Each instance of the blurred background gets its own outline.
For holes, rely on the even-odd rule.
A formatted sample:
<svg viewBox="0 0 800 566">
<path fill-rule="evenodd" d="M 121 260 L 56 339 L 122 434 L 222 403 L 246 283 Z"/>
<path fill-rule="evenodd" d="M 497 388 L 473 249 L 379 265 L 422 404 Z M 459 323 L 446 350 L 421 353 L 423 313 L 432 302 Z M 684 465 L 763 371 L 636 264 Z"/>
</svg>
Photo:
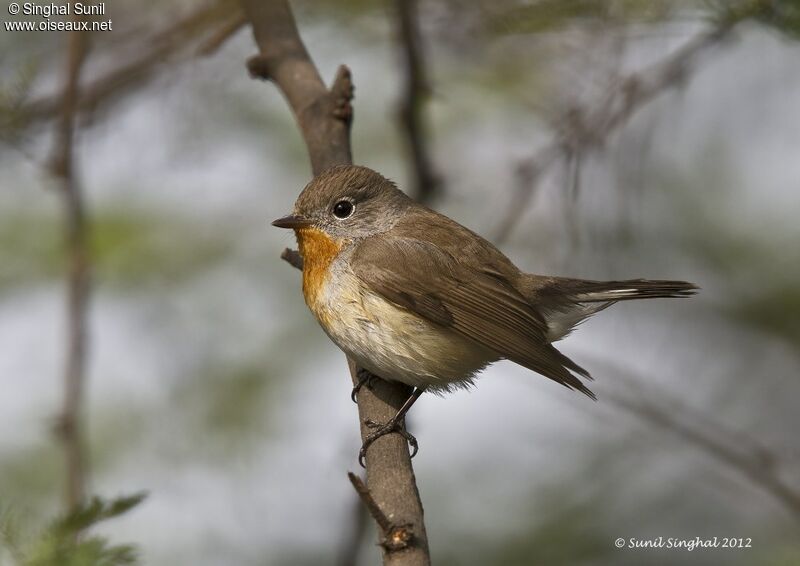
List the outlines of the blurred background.
<svg viewBox="0 0 800 566">
<path fill-rule="evenodd" d="M 327 83 L 341 62 L 350 66 L 356 86 L 353 159 L 396 180 L 405 190 L 492 240 L 526 271 L 599 279 L 647 277 L 691 280 L 703 289 L 695 299 L 620 304 L 588 322 L 559 347 L 595 376 L 596 404 L 506 361 L 487 370 L 472 391 L 422 399 L 412 411 L 411 426 L 422 447 L 414 462 L 435 564 L 800 564 L 800 412 L 800 159 L 800 5 L 797 1 L 627 0 L 431 0 L 384 2 L 292 2 L 302 36 Z M 104 5 L 114 30 L 92 33 L 86 45 L 76 45 L 74 32 L 0 31 L 0 564 L 56 563 L 58 540 L 71 442 L 82 444 L 83 491 L 103 498 L 78 523 L 92 532 L 86 563 L 124 563 L 135 554 L 143 565 L 374 564 L 380 559 L 374 532 L 348 481 L 360 443 L 345 361 L 302 303 L 299 273 L 277 257 L 294 237 L 268 224 L 289 209 L 310 175 L 307 154 L 290 111 L 273 85 L 249 79 L 243 62 L 257 50 L 236 2 L 113 0 Z M 751 539 L 751 549 L 616 549 L 614 540 L 714 537 Z M 82 427 L 65 418 L 65 376 L 82 377 Z M 85 357 L 75 350 L 75 324 L 84 314 Z M 11 16 L 4 1 L 1 20 L 42 22 L 43 17 Z M 71 91 L 67 61 L 81 61 Z"/>
</svg>

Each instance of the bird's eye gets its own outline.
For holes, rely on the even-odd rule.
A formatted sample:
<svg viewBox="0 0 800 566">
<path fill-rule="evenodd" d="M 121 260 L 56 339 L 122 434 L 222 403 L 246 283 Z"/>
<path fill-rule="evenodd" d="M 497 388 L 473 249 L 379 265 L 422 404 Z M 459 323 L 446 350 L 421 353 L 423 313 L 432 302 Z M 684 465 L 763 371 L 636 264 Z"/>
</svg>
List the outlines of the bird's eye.
<svg viewBox="0 0 800 566">
<path fill-rule="evenodd" d="M 333 207 L 333 214 L 338 218 L 343 219 L 347 218 L 352 215 L 354 209 L 354 205 L 350 201 L 346 200 L 339 200 Z"/>
</svg>

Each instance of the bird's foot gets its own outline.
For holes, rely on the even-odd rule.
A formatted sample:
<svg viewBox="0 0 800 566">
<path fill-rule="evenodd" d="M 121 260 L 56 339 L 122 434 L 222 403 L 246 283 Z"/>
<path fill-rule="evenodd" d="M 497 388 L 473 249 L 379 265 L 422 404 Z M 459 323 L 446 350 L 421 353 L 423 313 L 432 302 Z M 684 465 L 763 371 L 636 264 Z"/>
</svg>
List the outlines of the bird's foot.
<svg viewBox="0 0 800 566">
<path fill-rule="evenodd" d="M 355 403 L 357 403 L 357 396 L 360 390 L 366 385 L 367 388 L 371 390 L 374 384 L 375 380 L 380 379 L 380 378 L 367 370 L 362 368 L 359 368 L 357 373 L 358 381 L 351 391 L 351 400 Z"/>
<path fill-rule="evenodd" d="M 419 448 L 416 438 L 406 430 L 403 421 L 403 417 L 399 418 L 394 418 L 384 424 L 377 423 L 368 419 L 363 422 L 368 427 L 375 430 L 365 439 L 359 452 L 358 460 L 361 466 L 365 468 L 365 458 L 367 449 L 379 438 L 388 434 L 395 432 L 401 435 L 408 443 L 411 450 L 410 457 L 413 458 L 417 453 Z"/>
</svg>

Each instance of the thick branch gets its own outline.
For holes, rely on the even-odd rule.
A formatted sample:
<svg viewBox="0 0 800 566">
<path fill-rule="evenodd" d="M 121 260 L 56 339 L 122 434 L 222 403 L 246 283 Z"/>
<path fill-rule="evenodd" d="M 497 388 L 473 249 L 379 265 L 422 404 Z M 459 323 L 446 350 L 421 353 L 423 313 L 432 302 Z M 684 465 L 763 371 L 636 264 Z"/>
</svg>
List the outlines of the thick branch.
<svg viewBox="0 0 800 566">
<path fill-rule="evenodd" d="M 378 525 L 382 537 L 379 543 L 384 550 L 384 564 L 423 566 L 430 563 L 422 507 L 405 440 L 396 435 L 381 438 L 371 446 L 366 459 L 368 480 L 373 487 L 374 495 L 357 476 L 349 472 L 348 476 L 366 508 Z M 362 440 L 371 432 L 364 423 L 368 420 L 384 422 L 389 420 L 409 396 L 411 389 L 405 386 L 378 380 L 379 385 L 372 388 L 362 388 L 358 398 Z M 280 257 L 299 270 L 303 270 L 303 260 L 298 252 L 286 248 Z M 353 384 L 357 382 L 357 366 L 348 358 Z M 348 549 L 355 550 L 361 537 L 357 536 L 348 545 Z M 374 501 L 376 496 L 385 504 L 386 512 Z M 395 521 L 388 521 L 387 511 Z M 402 465 L 407 461 L 407 465 L 397 467 L 398 459 Z M 377 399 L 366 398 L 377 394 Z M 383 440 L 392 440 L 391 445 Z"/>
<path fill-rule="evenodd" d="M 352 162 L 349 138 L 349 119 L 340 119 L 335 116 L 343 106 L 350 105 L 346 95 L 353 93 L 348 70 L 341 71 L 331 91 L 327 89 L 301 40 L 288 2 L 281 0 L 259 2 L 251 0 L 242 0 L 242 5 L 248 18 L 252 24 L 253 34 L 261 53 L 248 61 L 248 67 L 252 75 L 273 81 L 284 96 L 294 114 L 307 147 L 313 171 L 315 175 L 334 165 Z"/>
<path fill-rule="evenodd" d="M 77 107 L 79 78 L 88 49 L 88 35 L 81 31 L 74 31 L 69 33 L 61 111 L 56 132 L 56 144 L 51 165 L 52 172 L 58 180 L 63 203 L 65 227 L 64 232 L 68 265 L 67 284 L 67 346 L 63 375 L 65 390 L 62 410 L 57 429 L 57 435 L 63 446 L 65 461 L 65 502 L 69 510 L 75 509 L 82 503 L 85 493 L 86 445 L 83 433 L 82 412 L 85 381 L 87 342 L 87 313 L 90 290 L 90 266 L 87 221 L 81 188 L 76 178 L 74 163 L 75 116 Z"/>
<path fill-rule="evenodd" d="M 395 0 L 395 9 L 397 13 L 399 46 L 402 54 L 405 69 L 402 96 L 399 111 L 400 123 L 413 171 L 413 196 L 420 202 L 429 202 L 442 182 L 435 172 L 428 148 L 428 134 L 423 105 L 430 94 L 430 87 L 428 83 L 421 35 L 418 22 L 417 0 Z"/>
<path fill-rule="evenodd" d="M 326 88 L 298 33 L 291 9 L 285 0 L 262 1 L 256 0 L 242 0 L 242 6 L 251 23 L 260 54 L 247 62 L 252 75 L 273 81 L 286 99 L 295 116 L 308 150 L 313 173 L 317 174 L 334 165 L 351 163 L 350 133 L 352 85 L 347 67 L 341 67 L 330 90 Z M 422 507 L 406 442 L 399 435 L 391 434 L 380 438 L 369 449 L 366 457 L 367 485 L 373 499 L 379 502 L 384 514 L 397 525 L 406 525 L 410 542 L 404 549 L 383 545 L 383 563 L 395 565 L 426 565 L 430 563 Z M 408 388 L 401 384 L 379 380 L 377 387 L 362 389 L 358 397 L 362 440 L 371 432 L 363 422 L 368 419 L 377 422 L 385 422 L 394 415 L 408 396 Z M 300 268 L 301 259 L 291 252 L 282 256 L 295 266 Z M 348 359 L 353 384 L 357 383 L 357 367 Z"/>
</svg>

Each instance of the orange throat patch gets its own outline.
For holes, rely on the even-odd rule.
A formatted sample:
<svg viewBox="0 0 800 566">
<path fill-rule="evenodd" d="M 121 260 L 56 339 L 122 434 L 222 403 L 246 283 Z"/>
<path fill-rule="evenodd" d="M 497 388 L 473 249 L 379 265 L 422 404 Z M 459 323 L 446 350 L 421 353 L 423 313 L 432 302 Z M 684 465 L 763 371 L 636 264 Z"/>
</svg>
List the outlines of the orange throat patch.
<svg viewBox="0 0 800 566">
<path fill-rule="evenodd" d="M 303 293 L 307 304 L 318 317 L 322 314 L 318 300 L 323 287 L 328 277 L 330 265 L 340 252 L 343 244 L 334 240 L 317 228 L 301 228 L 295 230 L 300 253 L 303 259 Z"/>
</svg>

